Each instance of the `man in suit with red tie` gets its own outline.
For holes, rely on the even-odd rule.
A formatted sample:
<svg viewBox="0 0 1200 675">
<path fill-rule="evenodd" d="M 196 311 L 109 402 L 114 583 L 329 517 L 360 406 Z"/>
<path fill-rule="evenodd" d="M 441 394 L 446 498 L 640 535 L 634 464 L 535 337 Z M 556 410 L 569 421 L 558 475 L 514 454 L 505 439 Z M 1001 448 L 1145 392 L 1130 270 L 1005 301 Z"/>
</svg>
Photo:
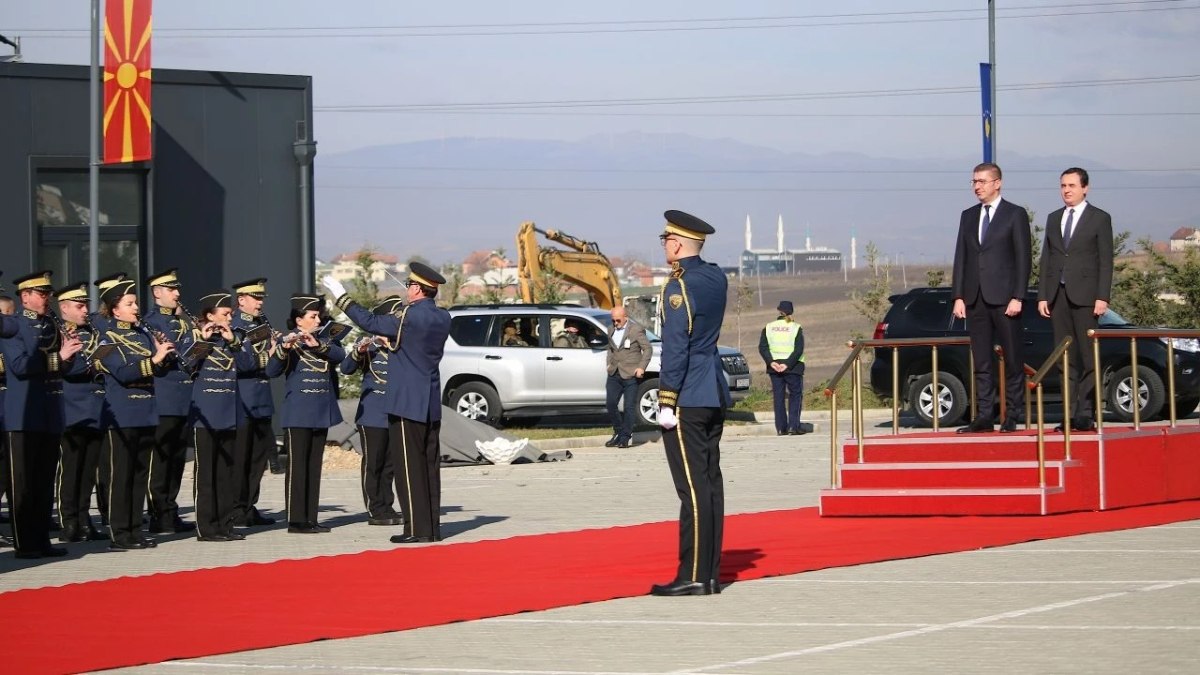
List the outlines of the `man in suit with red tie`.
<svg viewBox="0 0 1200 675">
<path fill-rule="evenodd" d="M 1001 345 L 1007 363 L 1014 365 L 1006 369 L 1006 417 L 1001 422 L 1001 432 L 1016 431 L 1016 414 L 1023 406 L 1024 386 L 1021 351 L 1021 313 L 1031 266 L 1031 239 L 1028 215 L 1025 209 L 1001 198 L 1002 174 L 1000 167 L 989 162 L 977 165 L 973 171 L 972 188 L 980 204 L 962 211 L 953 266 L 953 316 L 966 319 L 974 365 L 978 414 L 968 425 L 959 429 L 959 433 L 993 432 L 997 385 L 994 369 L 993 345 Z"/>
<path fill-rule="evenodd" d="M 1038 310 L 1041 315 L 1051 319 L 1056 344 L 1069 335 L 1072 339 L 1069 355 L 1070 364 L 1071 418 L 1069 422 L 1073 430 L 1088 431 L 1094 429 L 1094 354 L 1086 331 L 1098 327 L 1098 319 L 1108 309 L 1113 273 L 1113 237 L 1111 215 L 1087 202 L 1089 179 L 1086 169 L 1071 167 L 1060 175 L 1060 189 L 1064 206 L 1048 216 L 1044 243 L 1041 251 Z"/>
</svg>

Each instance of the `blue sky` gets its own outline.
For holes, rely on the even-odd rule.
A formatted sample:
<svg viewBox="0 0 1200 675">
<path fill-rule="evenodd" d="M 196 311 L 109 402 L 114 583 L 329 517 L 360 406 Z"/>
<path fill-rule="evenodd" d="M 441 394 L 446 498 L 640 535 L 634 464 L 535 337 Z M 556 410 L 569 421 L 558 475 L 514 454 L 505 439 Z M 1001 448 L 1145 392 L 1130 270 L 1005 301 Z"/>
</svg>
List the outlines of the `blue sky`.
<svg viewBox="0 0 1200 675">
<path fill-rule="evenodd" d="M 155 5 L 155 67 L 310 74 L 314 81 L 319 162 L 339 153 L 375 145 L 464 137 L 487 137 L 575 141 L 597 135 L 637 132 L 686 134 L 709 139 L 729 139 L 785 152 L 860 153 L 879 158 L 978 158 L 979 149 L 978 63 L 987 59 L 986 3 L 982 0 L 917 0 L 817 2 L 616 1 L 601 3 L 448 1 L 436 3 L 370 1 L 214 0 L 195 2 L 160 0 Z M 998 0 L 998 157 L 1079 156 L 1119 169 L 1195 169 L 1200 123 L 1200 1 L 1112 2 Z M 9 2 L 0 11 L 0 33 L 22 36 L 26 61 L 86 63 L 88 12 L 84 0 Z M 408 106 L 453 105 L 432 111 L 341 112 L 345 106 Z M 964 189 L 951 200 L 961 209 L 972 201 L 964 179 L 953 177 Z M 962 88 L 962 93 L 898 95 L 902 90 Z M 614 105 L 617 99 L 668 99 L 655 105 Z M 538 108 L 497 109 L 495 104 L 541 102 Z M 728 97 L 742 101 L 715 103 L 688 102 L 698 97 Z M 1052 191 L 1039 211 L 1055 207 Z M 1060 86 L 1103 80 L 1104 86 Z M 869 175 L 863 181 L 888 181 L 887 175 Z M 468 115 L 463 104 L 486 104 Z M 544 107 L 544 102 L 574 102 L 562 107 Z M 1174 200 L 1169 191 L 1151 199 Z"/>
</svg>

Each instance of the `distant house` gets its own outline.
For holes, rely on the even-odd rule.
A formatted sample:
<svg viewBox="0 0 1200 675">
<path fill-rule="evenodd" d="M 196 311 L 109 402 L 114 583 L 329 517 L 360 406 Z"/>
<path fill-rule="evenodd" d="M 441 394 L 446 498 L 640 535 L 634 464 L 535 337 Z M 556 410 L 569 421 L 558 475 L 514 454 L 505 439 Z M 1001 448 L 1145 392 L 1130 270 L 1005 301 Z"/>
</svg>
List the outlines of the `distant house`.
<svg viewBox="0 0 1200 675">
<path fill-rule="evenodd" d="M 394 278 L 402 278 L 407 275 L 407 265 L 400 263 L 397 257 L 387 254 L 375 252 L 371 252 L 370 281 L 378 283 L 384 283 Z M 340 254 L 331 261 L 330 274 L 340 281 L 349 281 L 360 277 L 362 269 L 359 263 L 360 252 Z"/>
<path fill-rule="evenodd" d="M 1195 228 L 1181 227 L 1172 234 L 1169 241 L 1169 249 L 1174 252 L 1200 248 L 1200 230 Z"/>
</svg>

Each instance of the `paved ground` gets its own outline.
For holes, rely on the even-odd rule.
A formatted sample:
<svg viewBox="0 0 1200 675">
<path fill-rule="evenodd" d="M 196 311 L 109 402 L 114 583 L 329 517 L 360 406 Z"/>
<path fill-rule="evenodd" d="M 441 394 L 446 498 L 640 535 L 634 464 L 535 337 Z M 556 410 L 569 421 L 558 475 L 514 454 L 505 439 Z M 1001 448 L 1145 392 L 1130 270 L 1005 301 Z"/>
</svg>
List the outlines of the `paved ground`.
<svg viewBox="0 0 1200 675">
<path fill-rule="evenodd" d="M 1200 669 L 1200 622 L 1192 618 L 1200 602 L 1200 523 L 1196 522 L 1084 536 L 986 550 L 860 566 L 733 584 L 721 596 L 677 598 L 641 597 L 404 632 L 195 659 L 130 670 L 187 674 L 258 672 L 552 674 L 667 673 L 767 674 L 809 672 L 899 673 L 968 672 L 1192 673 Z M 445 530 L 453 542 L 675 518 L 677 506 L 660 445 L 652 442 L 629 450 L 608 449 L 594 446 L 573 448 L 574 458 L 562 463 L 493 467 L 458 467 L 444 471 Z M 323 477 L 324 522 L 335 527 L 329 535 L 289 535 L 277 527 L 254 533 L 244 542 L 205 545 L 188 539 L 166 541 L 153 551 L 107 554 L 100 544 L 75 545 L 68 559 L 33 566 L 0 552 L 0 590 L 155 572 L 385 548 L 392 528 L 368 527 L 361 513 L 357 473 L 340 470 Z M 763 436 L 757 427 L 732 428 L 722 448 L 729 513 L 813 505 L 829 474 L 827 423 L 813 415 L 822 433 L 800 437 Z M 267 477 L 267 510 L 281 508 L 281 478 Z M 133 629 L 130 645 L 143 638 Z M 869 424 L 885 423 L 886 413 Z"/>
</svg>

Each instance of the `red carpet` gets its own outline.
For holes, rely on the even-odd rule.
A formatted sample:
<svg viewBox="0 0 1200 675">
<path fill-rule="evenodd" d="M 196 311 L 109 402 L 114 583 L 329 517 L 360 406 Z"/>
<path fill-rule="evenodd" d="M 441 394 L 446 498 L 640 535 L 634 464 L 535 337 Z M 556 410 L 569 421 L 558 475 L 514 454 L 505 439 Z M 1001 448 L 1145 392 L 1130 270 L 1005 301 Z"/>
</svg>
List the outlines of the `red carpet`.
<svg viewBox="0 0 1200 675">
<path fill-rule="evenodd" d="M 0 593 L 0 630 L 6 671 L 22 673 L 82 671 L 380 633 L 645 594 L 651 583 L 669 580 L 675 570 L 676 528 L 675 522 L 520 537 L 504 540 L 407 548 L 100 581 Z M 747 580 L 827 568 L 999 546 L 1027 541 L 1200 519 L 1200 500 L 1119 510 L 1034 517 L 819 518 L 814 508 L 728 516 L 723 561 L 724 581 Z"/>
</svg>

